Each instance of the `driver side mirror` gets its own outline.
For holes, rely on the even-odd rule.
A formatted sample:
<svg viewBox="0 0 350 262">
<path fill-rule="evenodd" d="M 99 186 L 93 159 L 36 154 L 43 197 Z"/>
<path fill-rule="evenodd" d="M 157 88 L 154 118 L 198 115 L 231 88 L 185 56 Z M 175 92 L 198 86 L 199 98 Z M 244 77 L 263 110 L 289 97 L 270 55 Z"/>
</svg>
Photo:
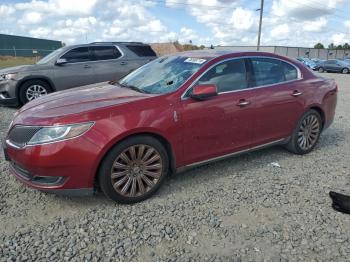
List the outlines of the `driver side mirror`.
<svg viewBox="0 0 350 262">
<path fill-rule="evenodd" d="M 214 96 L 218 95 L 217 86 L 214 84 L 199 84 L 201 85 L 194 86 L 194 87 L 190 95 L 191 98 L 197 100 L 204 100 Z"/>
<path fill-rule="evenodd" d="M 55 64 L 59 66 L 62 65 L 63 65 L 67 63 L 68 63 L 67 59 L 63 58 L 61 58 L 57 60 Z"/>
</svg>

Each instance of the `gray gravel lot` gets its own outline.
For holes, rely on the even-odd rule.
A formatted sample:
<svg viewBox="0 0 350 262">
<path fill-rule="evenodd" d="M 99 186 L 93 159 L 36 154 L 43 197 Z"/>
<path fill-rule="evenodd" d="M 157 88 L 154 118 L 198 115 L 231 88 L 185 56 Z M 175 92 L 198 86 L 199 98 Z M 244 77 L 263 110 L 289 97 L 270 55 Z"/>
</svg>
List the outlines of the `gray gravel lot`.
<svg viewBox="0 0 350 262">
<path fill-rule="evenodd" d="M 144 261 L 337 261 L 350 261 L 350 216 L 332 211 L 328 190 L 334 190 L 350 194 L 350 102 L 350 75 L 324 74 L 337 80 L 339 90 L 337 113 L 334 124 L 324 132 L 316 149 L 308 155 L 302 156 L 293 155 L 279 147 L 270 148 L 202 167 L 172 176 L 154 197 L 144 202 L 133 205 L 120 205 L 107 200 L 103 195 L 81 198 L 70 198 L 43 193 L 26 187 L 8 175 L 8 165 L 0 152 L 0 261 L 63 260 L 79 261 L 83 260 Z M 0 108 L 0 134 L 3 138 L 15 110 L 8 108 Z M 272 166 L 270 162 L 278 162 L 282 168 Z"/>
</svg>

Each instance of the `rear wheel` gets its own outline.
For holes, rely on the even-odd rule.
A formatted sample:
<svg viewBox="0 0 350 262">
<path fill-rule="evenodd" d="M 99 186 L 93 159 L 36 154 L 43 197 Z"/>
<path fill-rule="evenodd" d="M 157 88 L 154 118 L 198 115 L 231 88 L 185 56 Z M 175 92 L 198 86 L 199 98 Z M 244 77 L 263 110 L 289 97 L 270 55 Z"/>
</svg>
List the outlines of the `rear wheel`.
<svg viewBox="0 0 350 262">
<path fill-rule="evenodd" d="M 343 70 L 342 68 L 342 73 L 344 74 L 348 74 L 350 70 L 348 68 L 344 68 Z"/>
<path fill-rule="evenodd" d="M 26 104 L 26 103 L 44 95 L 46 95 L 51 92 L 51 89 L 49 85 L 45 82 L 41 80 L 31 80 L 26 82 L 20 87 L 19 96 L 20 100 L 22 104 Z"/>
<path fill-rule="evenodd" d="M 304 154 L 308 153 L 313 150 L 319 139 L 322 129 L 322 121 L 319 113 L 315 110 L 310 110 L 302 116 L 297 125 L 292 135 L 291 139 L 287 145 L 287 149 L 292 152 L 296 154 Z"/>
<path fill-rule="evenodd" d="M 169 162 L 167 153 L 163 145 L 155 138 L 148 136 L 137 136 L 123 141 L 115 146 L 107 155 L 103 161 L 99 173 L 99 185 L 106 196 L 115 201 L 121 203 L 135 203 L 147 199 L 157 191 L 165 179 L 168 172 Z"/>
<path fill-rule="evenodd" d="M 324 68 L 322 67 L 321 66 L 318 70 L 318 72 L 322 73 L 325 72 Z"/>
</svg>

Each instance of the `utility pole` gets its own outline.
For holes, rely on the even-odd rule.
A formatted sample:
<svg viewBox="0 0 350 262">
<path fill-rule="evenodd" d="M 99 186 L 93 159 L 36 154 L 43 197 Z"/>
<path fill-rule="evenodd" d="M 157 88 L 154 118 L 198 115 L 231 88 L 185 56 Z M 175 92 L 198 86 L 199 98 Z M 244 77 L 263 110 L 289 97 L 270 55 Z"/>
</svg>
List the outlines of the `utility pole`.
<svg viewBox="0 0 350 262">
<path fill-rule="evenodd" d="M 261 10 L 260 11 L 260 15 L 259 28 L 258 36 L 257 51 L 261 50 L 260 49 L 261 36 L 262 26 L 263 11 L 264 5 L 264 0 L 261 0 L 261 6 L 259 10 L 258 8 L 257 11 Z"/>
</svg>

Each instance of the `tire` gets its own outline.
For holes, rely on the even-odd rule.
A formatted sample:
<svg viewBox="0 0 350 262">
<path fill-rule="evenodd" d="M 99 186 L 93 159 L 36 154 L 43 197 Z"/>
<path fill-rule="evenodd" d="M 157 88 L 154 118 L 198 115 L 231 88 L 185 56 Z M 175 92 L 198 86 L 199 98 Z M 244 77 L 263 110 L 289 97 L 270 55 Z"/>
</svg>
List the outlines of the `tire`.
<svg viewBox="0 0 350 262">
<path fill-rule="evenodd" d="M 169 170 L 169 158 L 165 147 L 155 138 L 148 136 L 136 136 L 125 140 L 114 146 L 107 154 L 101 164 L 98 174 L 99 185 L 102 191 L 107 197 L 116 202 L 123 204 L 129 204 L 142 201 L 152 196 L 160 187 L 165 180 Z M 145 157 L 153 149 L 152 153 Z M 161 168 L 157 168 L 160 164 Z"/>
<path fill-rule="evenodd" d="M 299 120 L 290 140 L 286 146 L 286 147 L 290 152 L 301 155 L 306 154 L 312 151 L 316 145 L 319 139 L 320 135 L 322 131 L 322 122 L 320 114 L 315 110 L 312 109 L 305 113 Z"/>
<path fill-rule="evenodd" d="M 40 80 L 30 80 L 21 85 L 19 92 L 19 98 L 21 103 L 24 104 L 46 94 L 50 93 L 52 91 L 48 83 L 44 81 Z"/>
<path fill-rule="evenodd" d="M 323 67 L 320 67 L 318 70 L 319 73 L 324 73 L 325 71 Z"/>
<path fill-rule="evenodd" d="M 347 68 L 343 68 L 341 72 L 343 74 L 348 74 L 350 70 Z"/>
</svg>

